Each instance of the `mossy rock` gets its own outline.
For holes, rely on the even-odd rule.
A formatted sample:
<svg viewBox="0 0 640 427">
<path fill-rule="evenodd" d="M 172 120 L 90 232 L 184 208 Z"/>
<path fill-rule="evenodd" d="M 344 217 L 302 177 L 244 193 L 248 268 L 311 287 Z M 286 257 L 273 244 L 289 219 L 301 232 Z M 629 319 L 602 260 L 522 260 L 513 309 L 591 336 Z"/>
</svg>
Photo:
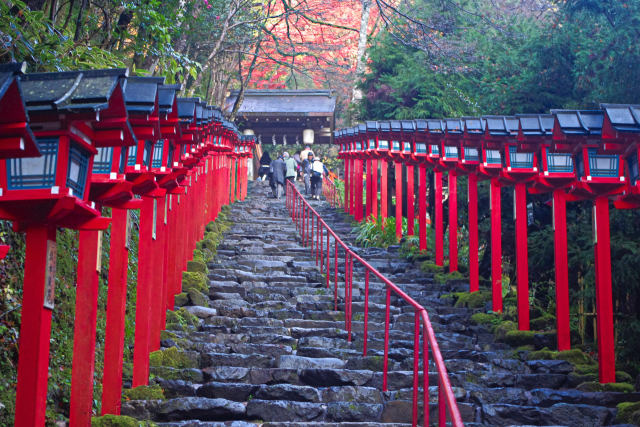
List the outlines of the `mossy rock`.
<svg viewBox="0 0 640 427">
<path fill-rule="evenodd" d="M 556 359 L 563 360 L 567 361 L 573 365 L 591 365 L 596 363 L 589 355 L 578 349 L 572 349 L 570 350 L 562 351 L 557 353 Z"/>
<path fill-rule="evenodd" d="M 497 325 L 501 320 L 500 314 L 496 313 L 476 313 L 471 316 L 471 320 L 474 324 L 479 325 Z"/>
<path fill-rule="evenodd" d="M 189 297 L 187 293 L 183 292 L 178 294 L 174 296 L 174 302 L 175 306 L 180 307 L 187 305 L 189 302 Z"/>
<path fill-rule="evenodd" d="M 165 340 L 169 339 L 173 340 L 178 339 L 178 336 L 175 334 L 169 331 L 163 330 L 160 336 L 161 340 Z"/>
<path fill-rule="evenodd" d="M 207 292 L 208 288 L 208 279 L 205 273 L 199 272 L 187 272 L 182 272 L 182 290 L 186 292 L 191 289 L 195 289 L 201 292 Z"/>
<path fill-rule="evenodd" d="M 616 371 L 615 376 L 616 374 L 616 382 L 621 383 L 631 383 L 634 381 L 632 376 L 626 372 L 622 371 Z"/>
<path fill-rule="evenodd" d="M 504 340 L 508 332 L 517 330 L 517 324 L 512 321 L 504 321 L 495 327 L 494 331 L 494 335 L 496 340 L 500 341 Z"/>
<path fill-rule="evenodd" d="M 533 351 L 527 354 L 527 360 L 554 360 L 557 353 L 558 352 L 550 350 L 547 348 L 543 348 L 543 349 L 535 351 Z"/>
<path fill-rule="evenodd" d="M 425 273 L 442 273 L 445 269 L 441 266 L 436 265 L 433 261 L 428 260 L 421 263 L 420 264 L 420 270 Z"/>
<path fill-rule="evenodd" d="M 205 231 L 208 232 L 216 231 L 217 227 L 217 223 L 214 221 L 213 221 L 209 223 L 205 226 Z"/>
<path fill-rule="evenodd" d="M 205 265 L 213 259 L 212 253 L 209 250 L 203 249 L 204 250 L 196 249 L 193 252 L 193 260 L 205 263 Z"/>
<path fill-rule="evenodd" d="M 542 330 L 554 327 L 556 322 L 556 317 L 548 313 L 542 313 L 541 316 L 530 320 L 530 325 L 531 329 L 536 330 Z"/>
<path fill-rule="evenodd" d="M 150 421 L 141 421 L 128 416 L 114 415 L 105 415 L 100 417 L 92 417 L 91 422 L 91 427 L 149 427 L 156 426 L 156 424 Z"/>
<path fill-rule="evenodd" d="M 509 330 L 505 335 L 504 342 L 510 345 L 515 347 L 525 345 L 533 345 L 534 337 L 537 332 L 531 331 Z"/>
<path fill-rule="evenodd" d="M 162 378 L 166 380 L 182 380 L 195 383 L 202 383 L 204 380 L 204 376 L 201 370 L 195 369 L 178 369 L 170 367 L 162 366 L 152 366 L 150 370 L 154 376 Z"/>
<path fill-rule="evenodd" d="M 461 292 L 453 294 L 458 298 L 455 303 L 455 307 L 480 308 L 484 307 L 486 303 L 491 300 L 491 293 L 486 291 L 478 291 L 474 292 Z"/>
<path fill-rule="evenodd" d="M 157 384 L 155 385 L 144 385 L 136 387 L 132 389 L 123 389 L 123 400 L 165 400 L 164 390 Z"/>
<path fill-rule="evenodd" d="M 576 388 L 581 391 L 588 392 L 622 392 L 629 393 L 634 391 L 634 385 L 627 383 L 608 383 L 604 384 L 596 381 L 591 382 L 585 382 L 577 386 Z"/>
<path fill-rule="evenodd" d="M 189 289 L 188 294 L 189 300 L 192 305 L 198 306 L 209 307 L 209 301 L 208 297 L 203 294 L 203 293 L 199 291 L 194 289 Z"/>
<path fill-rule="evenodd" d="M 197 363 L 190 354 L 181 351 L 174 347 L 167 348 L 169 349 L 155 351 L 150 354 L 150 366 L 160 366 L 177 368 L 181 369 L 188 368 L 193 368 L 197 367 Z"/>
<path fill-rule="evenodd" d="M 574 371 L 576 374 L 585 375 L 596 375 L 598 372 L 598 365 L 596 364 L 576 364 L 578 365 L 574 365 Z M 556 355 L 556 359 L 558 358 Z"/>
<path fill-rule="evenodd" d="M 463 273 L 459 271 L 454 271 L 447 274 L 448 281 L 449 280 L 460 280 L 465 279 L 465 277 Z"/>
<path fill-rule="evenodd" d="M 166 318 L 167 324 L 176 324 L 184 326 L 198 326 L 200 323 L 200 319 L 196 316 L 189 312 L 183 308 L 181 308 L 175 311 L 167 311 Z"/>
<path fill-rule="evenodd" d="M 615 420 L 615 424 L 631 424 L 640 425 L 640 402 L 622 402 L 617 405 L 617 412 Z"/>
</svg>

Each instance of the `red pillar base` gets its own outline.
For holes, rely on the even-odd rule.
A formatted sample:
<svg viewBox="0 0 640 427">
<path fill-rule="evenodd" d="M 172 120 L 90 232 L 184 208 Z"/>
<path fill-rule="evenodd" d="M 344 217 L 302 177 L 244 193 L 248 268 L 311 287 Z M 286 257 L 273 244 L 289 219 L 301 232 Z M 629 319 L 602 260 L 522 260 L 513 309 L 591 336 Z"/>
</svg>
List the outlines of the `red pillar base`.
<svg viewBox="0 0 640 427">
<path fill-rule="evenodd" d="M 414 200 L 414 166 L 410 164 L 406 164 L 407 174 L 407 193 L 406 197 L 407 209 L 407 235 L 415 235 L 414 224 L 414 219 L 415 215 L 414 206 L 415 201 Z"/>
<path fill-rule="evenodd" d="M 517 293 L 518 315 L 518 326 L 519 330 L 529 330 L 529 298 L 528 275 L 528 249 L 527 245 L 528 237 L 528 219 L 526 201 L 526 184 L 522 183 L 516 183 L 514 191 L 514 200 L 516 216 L 516 253 Z"/>
<path fill-rule="evenodd" d="M 420 164 L 419 169 L 418 210 L 419 236 L 419 247 L 420 251 L 427 250 L 427 238 L 426 215 L 426 164 Z"/>
<path fill-rule="evenodd" d="M 388 162 L 383 159 L 380 164 L 380 169 L 381 175 L 380 182 L 381 180 L 380 203 L 380 215 L 384 225 L 384 221 L 388 216 Z"/>
<path fill-rule="evenodd" d="M 457 231 L 457 175 L 451 170 L 448 175 L 449 193 L 449 268 L 449 272 L 453 272 L 458 270 L 458 254 Z"/>
<path fill-rule="evenodd" d="M 496 312 L 502 312 L 503 308 L 502 297 L 502 249 L 501 240 L 502 236 L 501 227 L 501 198 L 500 191 L 501 187 L 498 179 L 491 179 L 490 191 L 491 211 L 491 249 L 492 271 L 492 309 Z"/>
<path fill-rule="evenodd" d="M 479 275 L 478 234 L 478 189 L 477 185 L 478 181 L 478 177 L 474 174 L 470 174 L 468 177 L 468 209 L 469 231 L 469 268 L 470 292 L 474 292 L 479 290 Z"/>
<path fill-rule="evenodd" d="M 563 189 L 556 189 L 553 193 L 553 217 L 554 239 L 555 272 L 556 288 L 556 314 L 558 351 L 565 351 L 571 349 L 570 334 L 570 313 L 569 290 L 568 280 L 567 241 L 566 208 L 566 195 Z"/>
<path fill-rule="evenodd" d="M 442 172 L 436 170 L 434 171 L 435 201 L 435 263 L 439 266 L 443 266 L 444 254 L 444 238 L 443 215 L 443 200 L 442 177 Z"/>
<path fill-rule="evenodd" d="M 402 191 L 402 164 L 399 162 L 395 162 L 395 186 L 396 206 L 395 210 L 396 228 L 396 237 L 398 241 L 402 238 L 402 221 L 403 217 L 402 212 L 402 200 L 403 196 Z"/>
</svg>

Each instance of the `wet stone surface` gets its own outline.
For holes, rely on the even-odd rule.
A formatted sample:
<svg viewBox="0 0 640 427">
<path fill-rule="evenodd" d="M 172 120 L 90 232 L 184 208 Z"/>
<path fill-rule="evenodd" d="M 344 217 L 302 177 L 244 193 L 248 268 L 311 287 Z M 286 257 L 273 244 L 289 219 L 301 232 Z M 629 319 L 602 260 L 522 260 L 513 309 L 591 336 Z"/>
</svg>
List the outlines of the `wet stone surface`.
<svg viewBox="0 0 640 427">
<path fill-rule="evenodd" d="M 230 217 L 233 223 L 218 248 L 216 258 L 209 265 L 208 307 L 188 305 L 184 308 L 198 318 L 199 325 L 174 331 L 162 343 L 163 347 L 175 347 L 197 361 L 196 367 L 183 368 L 166 366 L 152 367 L 153 380 L 164 389 L 166 400 L 123 402 L 122 414 L 152 420 L 163 426 L 187 427 L 222 426 L 244 427 L 261 425 L 265 427 L 305 426 L 404 427 L 411 424 L 413 381 L 413 311 L 397 298 L 391 300 L 388 392 L 382 392 L 384 341 L 385 287 L 371 279 L 368 327 L 367 357 L 363 357 L 364 275 L 356 269 L 353 294 L 352 342 L 347 341 L 344 312 L 344 283 L 339 283 L 336 303 L 332 269 L 330 290 L 322 272 L 316 264 L 316 256 L 302 243 L 283 201 L 270 198 L 267 183 L 250 183 L 248 199 L 231 205 Z M 398 255 L 398 248 L 355 248 L 357 253 L 428 309 L 464 420 L 467 425 L 566 425 L 575 426 L 608 425 L 614 422 L 616 403 L 638 399 L 638 394 L 582 392 L 569 387 L 572 366 L 564 361 L 532 360 L 525 363 L 515 358 L 513 348 L 496 342 L 488 331 L 469 322 L 474 310 L 453 307 L 450 300 L 440 298 L 442 294 L 468 289 L 463 281 L 435 284 L 431 274 L 426 274 Z M 347 244 L 354 245 L 355 239 L 349 218 L 324 202 L 312 201 L 312 205 Z M 431 360 L 429 367 L 429 414 L 432 424 L 437 420 L 438 375 Z M 424 412 L 421 387 L 418 412 L 421 421 Z M 422 360 L 418 382 L 422 386 Z M 340 278 L 345 270 L 339 266 Z"/>
</svg>

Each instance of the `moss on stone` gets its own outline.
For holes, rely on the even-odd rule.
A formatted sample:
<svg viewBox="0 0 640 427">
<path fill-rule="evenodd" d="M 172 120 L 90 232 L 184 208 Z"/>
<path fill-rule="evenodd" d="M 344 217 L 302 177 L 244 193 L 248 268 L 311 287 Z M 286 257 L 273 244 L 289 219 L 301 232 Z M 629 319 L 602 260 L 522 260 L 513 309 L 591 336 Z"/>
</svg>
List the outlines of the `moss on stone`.
<svg viewBox="0 0 640 427">
<path fill-rule="evenodd" d="M 156 424 L 150 421 L 141 421 L 128 416 L 114 415 L 105 415 L 100 417 L 92 417 L 91 423 L 92 427 L 149 427 L 156 426 Z"/>
<path fill-rule="evenodd" d="M 198 306 L 209 307 L 209 301 L 208 297 L 203 294 L 203 293 L 195 289 L 189 289 L 188 294 L 189 300 L 192 305 Z"/>
<path fill-rule="evenodd" d="M 474 324 L 481 325 L 497 325 L 501 320 L 501 316 L 497 313 L 476 313 L 471 316 L 471 320 Z"/>
<path fill-rule="evenodd" d="M 192 272 L 198 272 L 206 274 L 208 274 L 208 269 L 206 263 L 202 261 L 198 260 L 187 261 L 187 271 Z"/>
<path fill-rule="evenodd" d="M 574 367 L 574 371 L 576 374 L 583 375 L 597 374 L 598 372 L 598 368 L 597 364 L 576 364 L 578 365 L 573 365 Z M 556 355 L 556 359 L 558 359 L 557 357 Z"/>
<path fill-rule="evenodd" d="M 497 325 L 494 329 L 494 335 L 497 341 L 501 341 L 505 339 L 506 335 L 509 331 L 513 331 L 517 330 L 517 325 L 512 321 L 504 321 Z"/>
<path fill-rule="evenodd" d="M 188 294 L 185 292 L 184 292 L 177 294 L 174 298 L 174 302 L 175 306 L 180 307 L 187 305 L 189 301 Z"/>
<path fill-rule="evenodd" d="M 161 340 L 165 340 L 169 339 L 174 340 L 178 338 L 179 337 L 175 334 L 171 332 L 164 330 L 161 332 L 160 338 L 161 336 Z"/>
<path fill-rule="evenodd" d="M 615 420 L 615 423 L 620 424 L 631 424 L 640 425 L 640 402 L 622 402 L 617 405 L 617 412 Z"/>
<path fill-rule="evenodd" d="M 207 292 L 208 284 L 208 280 L 206 274 L 199 272 L 182 272 L 182 290 L 186 292 L 191 289 L 195 289 L 201 292 Z"/>
<path fill-rule="evenodd" d="M 573 365 L 588 365 L 595 364 L 595 361 L 588 355 L 579 349 L 573 349 L 569 350 L 563 351 L 557 353 L 556 359 L 563 360 L 567 361 Z"/>
<path fill-rule="evenodd" d="M 167 349 L 155 351 L 150 354 L 150 366 L 162 366 L 182 369 L 187 368 L 195 368 L 197 364 L 190 355 L 177 349 L 176 347 L 171 347 Z"/>
<path fill-rule="evenodd" d="M 576 387 L 578 390 L 590 392 L 624 392 L 628 393 L 634 391 L 634 385 L 627 383 L 608 383 L 604 384 L 596 381 L 591 382 L 585 382 L 581 384 Z"/>
<path fill-rule="evenodd" d="M 196 383 L 200 383 L 204 381 L 204 377 L 202 371 L 195 369 L 178 369 L 170 367 L 162 366 L 152 366 L 150 370 L 152 374 L 158 377 L 162 378 L 166 380 L 182 380 Z"/>
<path fill-rule="evenodd" d="M 441 266 L 436 265 L 433 261 L 429 260 L 428 260 L 421 263 L 420 264 L 420 270 L 425 273 L 442 273 L 443 271 L 443 267 Z"/>
<path fill-rule="evenodd" d="M 131 389 L 123 389 L 123 400 L 164 400 L 165 398 L 163 389 L 159 385 L 155 384 L 150 386 L 146 385 L 139 386 Z"/>
<path fill-rule="evenodd" d="M 548 313 L 542 313 L 542 316 L 531 319 L 530 324 L 531 329 L 536 330 L 542 330 L 554 327 L 556 322 L 556 317 Z"/>
<path fill-rule="evenodd" d="M 533 344 L 534 336 L 536 333 L 533 331 L 529 331 L 511 330 L 506 332 L 504 340 L 507 344 L 514 346 L 531 345 Z"/>
<path fill-rule="evenodd" d="M 546 347 L 540 350 L 534 351 L 533 351 L 527 354 L 527 360 L 554 360 L 557 353 L 558 352 L 550 350 Z"/>
<path fill-rule="evenodd" d="M 629 374 L 627 372 L 621 371 L 616 371 L 615 376 L 616 374 L 616 382 L 621 383 L 632 383 L 633 381 L 633 377 Z"/>
<path fill-rule="evenodd" d="M 172 324 L 177 324 L 183 326 L 198 326 L 200 322 L 199 318 L 183 308 L 179 309 L 174 311 L 167 311 L 166 318 L 167 325 Z"/>
<path fill-rule="evenodd" d="M 474 292 L 459 292 L 451 294 L 456 298 L 455 307 L 478 308 L 482 308 L 487 302 L 491 300 L 491 293 L 486 291 L 478 291 Z"/>
</svg>

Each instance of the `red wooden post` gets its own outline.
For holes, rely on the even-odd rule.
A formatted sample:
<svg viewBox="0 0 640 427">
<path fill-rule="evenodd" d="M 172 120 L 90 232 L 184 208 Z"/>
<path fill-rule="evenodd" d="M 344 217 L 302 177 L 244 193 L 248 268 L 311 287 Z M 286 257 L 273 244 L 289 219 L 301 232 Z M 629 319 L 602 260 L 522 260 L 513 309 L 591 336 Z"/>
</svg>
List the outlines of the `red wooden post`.
<svg viewBox="0 0 640 427">
<path fill-rule="evenodd" d="M 492 270 L 492 308 L 494 312 L 502 312 L 502 271 L 501 218 L 501 209 L 500 184 L 498 179 L 491 179 L 490 189 L 491 227 L 491 248 Z"/>
<path fill-rule="evenodd" d="M 378 175 L 378 159 L 372 159 L 371 164 L 371 197 L 372 195 L 371 201 L 372 201 L 370 214 L 377 218 L 378 214 L 378 187 L 377 183 Z"/>
<path fill-rule="evenodd" d="M 19 347 L 18 376 L 16 395 L 15 426 L 41 426 L 45 424 L 51 322 L 52 310 L 44 306 L 47 302 L 52 303 L 55 286 L 56 238 L 56 227 L 47 225 L 33 225 L 26 229 L 26 245 L 22 308 Z"/>
<path fill-rule="evenodd" d="M 380 182 L 381 180 L 380 201 L 380 215 L 384 224 L 384 219 L 388 218 L 388 163 L 386 159 L 382 159 L 380 165 L 381 175 Z"/>
<path fill-rule="evenodd" d="M 415 211 L 414 202 L 415 204 L 414 197 L 415 193 L 414 188 L 414 164 L 407 163 L 406 167 L 407 173 L 407 193 L 406 198 L 407 202 L 407 235 L 415 235 L 414 225 Z"/>
<path fill-rule="evenodd" d="M 593 214 L 595 249 L 596 277 L 596 291 L 598 343 L 599 379 L 600 383 L 611 383 L 616 381 L 615 374 L 615 350 L 613 314 L 611 270 L 610 236 L 609 223 L 609 202 L 607 197 L 599 196 L 594 201 L 594 210 Z"/>
<path fill-rule="evenodd" d="M 396 237 L 398 241 L 402 238 L 402 221 L 403 217 L 402 208 L 402 197 L 403 199 L 402 190 L 402 163 L 396 160 L 395 165 L 395 187 L 396 205 L 395 209 L 396 227 Z"/>
<path fill-rule="evenodd" d="M 125 320 L 127 288 L 128 243 L 127 241 L 128 213 L 126 209 L 113 208 L 110 243 L 108 286 L 106 314 L 103 385 L 101 413 L 120 415 L 121 402 L 123 353 L 125 333 Z"/>
<path fill-rule="evenodd" d="M 442 177 L 442 172 L 438 170 L 434 170 L 435 201 L 435 261 L 436 265 L 441 266 L 443 265 L 444 253 L 444 246 L 443 213 L 443 200 Z"/>
<path fill-rule="evenodd" d="M 427 169 L 426 164 L 422 163 L 418 165 L 419 171 L 419 179 L 418 200 L 419 210 L 418 208 L 419 236 L 419 249 L 422 251 L 427 249 L 427 238 L 426 215 L 426 187 Z"/>
<path fill-rule="evenodd" d="M 568 276 L 567 245 L 566 202 L 566 195 L 563 189 L 557 189 L 553 191 L 553 214 L 555 270 L 556 292 L 556 310 L 557 330 L 558 350 L 562 351 L 571 349 L 570 336 L 570 310 Z"/>
<path fill-rule="evenodd" d="M 355 220 L 359 222 L 363 220 L 363 159 L 356 159 L 355 163 L 356 161 L 355 174 L 356 172 L 355 181 Z"/>
<path fill-rule="evenodd" d="M 365 218 L 369 218 L 370 215 L 372 215 L 373 195 L 372 190 L 372 159 L 367 157 L 366 164 L 366 195 L 365 214 Z"/>
<path fill-rule="evenodd" d="M 344 166 L 345 170 L 344 175 L 344 208 L 345 212 L 349 213 L 350 205 L 350 184 L 351 186 L 350 179 L 351 181 L 350 159 L 345 157 L 344 162 Z"/>
<path fill-rule="evenodd" d="M 163 188 L 156 190 L 165 194 L 155 199 L 156 209 L 155 237 L 152 243 L 152 247 L 153 267 L 154 277 L 152 294 L 158 295 L 160 301 L 152 304 L 151 309 L 151 331 L 149 352 L 160 350 L 160 336 L 161 332 L 164 328 L 164 320 L 166 317 L 166 286 L 167 281 L 165 260 L 166 242 L 166 221 L 165 214 L 166 192 Z"/>
<path fill-rule="evenodd" d="M 449 252 L 449 272 L 457 271 L 458 267 L 458 255 L 457 232 L 457 174 L 452 170 L 448 172 L 449 195 Z"/>
<path fill-rule="evenodd" d="M 517 280 L 518 326 L 519 330 L 529 330 L 529 301 L 528 278 L 528 261 L 527 232 L 528 220 L 526 200 L 526 184 L 522 182 L 515 183 L 514 195 L 516 230 L 516 246 Z"/>
<path fill-rule="evenodd" d="M 468 209 L 469 231 L 469 266 L 470 292 L 474 292 L 479 290 L 479 275 L 478 236 L 478 177 L 474 174 L 468 174 Z"/>
<path fill-rule="evenodd" d="M 142 196 L 143 202 L 140 215 L 139 249 L 138 254 L 138 269 L 135 325 L 132 387 L 148 384 L 149 372 L 149 348 L 150 350 L 152 292 L 151 283 L 153 279 L 154 268 L 152 253 L 153 249 L 152 238 L 155 217 L 154 212 L 155 199 L 148 196 Z"/>
<path fill-rule="evenodd" d="M 72 373 L 70 407 L 70 426 L 86 426 L 91 424 L 95 354 L 97 307 L 99 282 L 101 231 L 81 231 L 79 233 L 78 263 L 74 331 Z"/>
</svg>

